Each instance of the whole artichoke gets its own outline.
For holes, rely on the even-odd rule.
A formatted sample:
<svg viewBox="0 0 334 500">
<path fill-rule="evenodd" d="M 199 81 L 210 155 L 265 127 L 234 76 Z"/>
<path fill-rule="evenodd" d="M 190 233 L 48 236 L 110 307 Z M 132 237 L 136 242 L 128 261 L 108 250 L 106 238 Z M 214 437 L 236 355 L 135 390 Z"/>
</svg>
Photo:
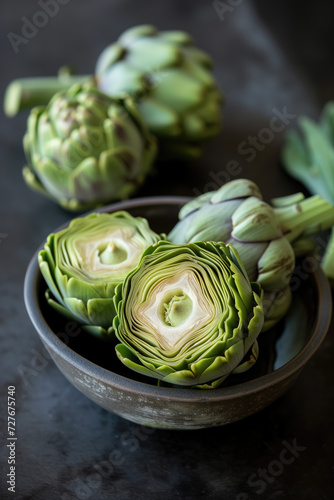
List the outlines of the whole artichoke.
<svg viewBox="0 0 334 500">
<path fill-rule="evenodd" d="M 144 25 L 126 30 L 116 42 L 105 49 L 97 60 L 96 75 L 98 87 L 109 95 L 119 97 L 127 93 L 135 98 L 140 113 L 149 130 L 159 138 L 159 144 L 163 154 L 170 156 L 199 156 L 205 140 L 217 134 L 220 129 L 222 95 L 212 74 L 212 60 L 206 53 L 196 48 L 190 35 L 181 31 L 171 31 L 159 32 L 154 26 Z"/>
<path fill-rule="evenodd" d="M 4 103 L 5 111 L 8 116 L 14 116 L 20 109 L 39 104 L 46 104 L 58 88 L 60 90 L 66 89 L 73 83 L 91 81 L 102 91 L 114 98 L 120 98 L 127 94 L 131 95 L 136 102 L 141 116 L 148 128 L 159 140 L 159 152 L 161 157 L 196 157 L 200 155 L 205 141 L 218 133 L 221 126 L 221 106 L 223 98 L 212 72 L 212 60 L 209 55 L 195 46 L 192 37 L 183 31 L 159 31 L 154 27 L 147 24 L 129 29 L 122 34 L 116 42 L 106 48 L 98 58 L 94 76 L 84 75 L 72 75 L 63 70 L 58 77 L 28 78 L 14 80 L 7 88 Z"/>
<path fill-rule="evenodd" d="M 200 242 L 187 245 L 176 245 L 169 242 L 161 241 L 146 249 L 136 269 L 131 272 L 116 290 L 115 301 L 117 315 L 114 321 L 115 333 L 120 343 L 116 347 L 117 354 L 122 363 L 137 372 L 173 384 L 206 388 L 218 387 L 229 374 L 246 370 L 256 361 L 257 353 L 256 339 L 263 325 L 263 312 L 261 302 L 261 287 L 256 283 L 250 283 L 236 251 L 230 246 L 222 243 Z M 243 362 L 243 357 L 252 349 L 250 360 Z"/>
<path fill-rule="evenodd" d="M 61 91 L 54 96 L 48 105 L 33 108 L 28 119 L 28 128 L 24 138 L 24 147 L 28 164 L 23 170 L 24 179 L 30 187 L 48 196 L 65 208 L 72 211 L 94 208 L 112 201 L 129 197 L 142 184 L 150 170 L 156 151 L 155 139 L 148 133 L 140 118 L 131 98 L 117 99 L 107 97 L 91 85 L 78 84 L 65 91 Z"/>
<path fill-rule="evenodd" d="M 273 207 L 264 202 L 258 186 L 247 178 L 228 182 L 216 191 L 203 194 L 182 207 L 179 214 L 180 220 L 168 235 L 168 239 L 177 244 L 182 244 L 200 241 L 220 241 L 231 244 L 237 251 L 251 281 L 258 281 L 263 288 L 265 317 L 264 330 L 269 328 L 284 316 L 291 303 L 291 290 L 289 284 L 295 265 L 295 254 L 301 255 L 310 249 L 309 235 L 334 225 L 334 207 L 317 195 L 306 199 L 301 193 L 272 200 Z"/>
<path fill-rule="evenodd" d="M 100 214 L 94 213 L 85 217 L 74 219 L 69 226 L 60 231 L 49 235 L 43 249 L 39 254 L 38 258 L 40 269 L 49 288 L 46 293 L 47 302 L 56 310 L 67 317 L 75 320 L 81 324 L 85 330 L 95 335 L 105 337 L 112 335 L 113 331 L 112 325 L 115 314 L 115 309 L 113 299 L 116 286 L 123 281 L 126 275 L 137 266 L 143 251 L 150 245 L 160 240 L 160 236 L 151 230 L 145 218 L 133 217 L 126 212 L 116 212 L 111 214 L 105 213 Z"/>
</svg>

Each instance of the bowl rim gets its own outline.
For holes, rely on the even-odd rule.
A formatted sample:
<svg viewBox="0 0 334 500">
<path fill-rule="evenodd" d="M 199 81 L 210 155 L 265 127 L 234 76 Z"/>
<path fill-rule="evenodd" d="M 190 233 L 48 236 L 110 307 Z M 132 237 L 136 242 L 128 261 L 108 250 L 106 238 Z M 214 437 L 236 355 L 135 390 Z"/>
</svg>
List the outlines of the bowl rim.
<svg viewBox="0 0 334 500">
<path fill-rule="evenodd" d="M 302 368 L 318 349 L 326 335 L 330 324 L 332 312 L 332 298 L 329 282 L 320 265 L 310 274 L 315 281 L 319 297 L 319 308 L 311 337 L 301 351 L 287 363 L 276 370 L 251 380 L 230 386 L 208 390 L 196 390 L 184 387 L 176 388 L 163 387 L 131 379 L 111 371 L 83 357 L 60 340 L 58 336 L 54 333 L 45 320 L 39 305 L 37 290 L 37 283 L 41 277 L 37 257 L 39 252 L 44 246 L 45 240 L 34 254 L 27 268 L 24 281 L 24 302 L 31 321 L 44 344 L 57 354 L 61 358 L 89 376 L 115 388 L 127 392 L 134 392 L 148 398 L 178 401 L 193 400 L 213 401 L 217 400 L 222 401 L 235 398 L 248 394 L 252 394 L 271 387 L 291 377 Z M 144 206 L 168 205 L 183 204 L 193 198 L 181 196 L 159 196 L 151 197 L 136 198 L 111 204 L 72 218 L 53 231 L 55 232 L 68 226 L 73 218 L 82 217 L 94 212 L 111 212 Z"/>
</svg>

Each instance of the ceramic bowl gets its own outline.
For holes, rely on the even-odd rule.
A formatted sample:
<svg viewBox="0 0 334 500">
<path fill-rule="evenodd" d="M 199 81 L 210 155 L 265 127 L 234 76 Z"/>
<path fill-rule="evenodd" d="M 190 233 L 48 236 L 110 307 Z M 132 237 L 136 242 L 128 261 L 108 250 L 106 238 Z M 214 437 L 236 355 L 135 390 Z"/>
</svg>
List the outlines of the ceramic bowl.
<svg viewBox="0 0 334 500">
<path fill-rule="evenodd" d="M 280 323 L 270 330 L 261 334 L 259 340 L 260 352 L 259 361 L 245 374 L 233 375 L 227 378 L 223 386 L 213 390 L 204 390 L 156 386 L 156 380 L 141 376 L 125 367 L 118 361 L 112 345 L 95 338 L 80 330 L 78 326 L 55 313 L 46 303 L 44 295 L 46 286 L 39 270 L 36 253 L 32 259 L 26 274 L 24 292 L 27 311 L 42 341 L 58 368 L 77 389 L 103 408 L 133 422 L 152 427 L 174 429 L 194 429 L 219 426 L 242 419 L 259 411 L 280 397 L 293 383 L 323 341 L 329 326 L 332 307 L 331 293 L 328 281 L 319 267 L 307 273 L 307 278 L 294 281 L 294 301 L 287 316 Z M 167 233 L 176 223 L 179 209 L 189 199 L 178 197 L 161 197 L 157 198 L 145 198 L 118 203 L 102 208 L 99 212 L 110 212 L 127 209 L 132 215 L 146 217 L 154 231 Z"/>
</svg>

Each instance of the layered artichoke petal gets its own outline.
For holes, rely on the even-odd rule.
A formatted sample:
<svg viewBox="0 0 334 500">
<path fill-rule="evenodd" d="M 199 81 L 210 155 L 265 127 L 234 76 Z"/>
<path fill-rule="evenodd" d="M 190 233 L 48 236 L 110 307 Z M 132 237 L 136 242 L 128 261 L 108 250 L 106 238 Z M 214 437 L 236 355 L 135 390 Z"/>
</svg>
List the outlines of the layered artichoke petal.
<svg viewBox="0 0 334 500">
<path fill-rule="evenodd" d="M 101 53 L 99 57 L 98 64 L 96 65 L 95 72 L 97 76 L 104 72 L 106 68 L 107 68 L 116 62 L 121 59 L 124 54 L 125 50 L 119 43 L 115 43 L 110 45 Z"/>
<path fill-rule="evenodd" d="M 58 313 L 62 316 L 68 319 L 73 321 L 74 320 L 78 321 L 81 323 L 86 321 L 87 320 L 87 316 L 85 313 L 83 314 L 80 313 L 77 317 L 75 310 L 70 310 L 67 306 L 63 305 L 56 300 L 54 298 L 50 290 L 46 290 L 45 295 L 48 305 L 50 306 Z"/>
<path fill-rule="evenodd" d="M 184 67 L 189 74 L 195 79 L 208 88 L 215 90 L 215 80 L 212 74 L 207 71 L 203 66 L 198 64 L 196 61 L 192 61 L 190 57 L 184 59 Z M 220 93 L 219 95 L 221 100 Z"/>
<path fill-rule="evenodd" d="M 84 324 L 89 323 L 89 317 L 86 304 L 81 300 L 76 298 L 77 297 L 68 297 L 64 298 L 64 306 L 65 306 L 67 310 L 71 311 L 75 320 L 79 322 L 80 324 Z"/>
<path fill-rule="evenodd" d="M 107 329 L 111 327 L 115 314 L 115 310 L 112 295 L 110 299 L 104 298 L 92 298 L 87 301 L 87 311 L 89 320 L 88 323 L 92 325 L 97 325 L 103 328 Z"/>
<path fill-rule="evenodd" d="M 268 247 L 269 242 L 253 242 L 241 241 L 236 239 L 232 236 L 225 241 L 229 243 L 237 250 L 240 257 L 242 261 L 247 273 L 250 280 L 254 281 L 258 281 L 260 269 L 259 262 L 262 257 L 266 251 Z"/>
<path fill-rule="evenodd" d="M 252 181 L 248 179 L 237 179 L 223 185 L 216 191 L 212 192 L 211 203 L 215 204 L 230 200 L 241 199 L 246 199 L 252 197 L 262 200 L 262 196 L 260 191 L 257 185 Z"/>
<path fill-rule="evenodd" d="M 138 38 L 145 37 L 154 37 L 158 32 L 158 31 L 154 26 L 150 25 L 146 24 L 148 25 L 142 25 L 133 27 L 128 29 L 123 32 L 119 39 L 119 41 L 123 44 L 128 47 Z"/>
<path fill-rule="evenodd" d="M 269 205 L 255 197 L 249 197 L 236 209 L 232 217 L 233 229 L 233 236 L 237 239 L 244 241 L 250 241 L 259 242 L 268 241 L 282 236 L 282 231 L 278 221 L 275 216 L 275 213 Z"/>
<path fill-rule="evenodd" d="M 189 44 L 185 49 L 185 53 L 187 57 L 189 57 L 192 62 L 196 63 L 205 68 L 211 69 L 213 65 L 213 61 L 211 57 L 204 51 L 194 46 Z"/>
<path fill-rule="evenodd" d="M 164 104 L 156 99 L 151 98 L 147 98 L 138 103 L 139 110 L 143 119 L 153 133 L 160 134 L 167 134 L 173 136 L 178 136 L 181 131 L 181 123 L 180 118 L 176 112 Z"/>
<path fill-rule="evenodd" d="M 155 41 L 153 45 L 150 37 L 142 37 L 133 44 L 128 54 L 127 62 L 130 65 L 141 70 L 146 67 L 148 72 L 152 71 L 153 72 L 158 69 L 177 65 L 180 63 L 181 55 L 177 46 L 171 44 L 170 41 L 161 39 L 162 40 Z"/>
<path fill-rule="evenodd" d="M 174 30 L 172 31 L 161 31 L 160 35 L 162 39 L 177 45 L 187 46 L 189 45 L 191 46 L 194 42 L 192 37 L 187 33 L 183 31 L 179 30 Z"/>
<path fill-rule="evenodd" d="M 226 242 L 232 231 L 233 218 L 232 217 L 239 205 L 239 201 L 232 201 L 225 202 L 224 207 L 224 217 L 221 217 L 214 204 L 207 204 L 199 211 L 192 216 L 192 222 L 185 234 L 187 242 L 192 242 L 201 240 L 208 241 L 221 241 Z"/>
<path fill-rule="evenodd" d="M 283 237 L 282 237 L 270 242 L 266 250 L 258 261 L 258 272 L 257 281 L 267 290 L 278 290 L 286 287 L 294 270 L 295 264 L 295 253 L 290 243 Z"/>
<path fill-rule="evenodd" d="M 52 274 L 50 266 L 47 261 L 43 261 L 44 255 L 46 254 L 41 252 L 39 255 L 39 266 L 42 274 L 51 291 L 53 295 L 58 301 L 59 303 L 63 303 L 63 298 L 60 291 L 59 292 L 59 287 L 55 283 L 53 274 Z"/>
<path fill-rule="evenodd" d="M 139 70 L 139 69 L 125 64 L 123 61 L 119 61 L 112 66 L 105 74 L 101 75 L 99 82 L 99 88 L 104 92 L 112 95 L 118 98 L 120 98 L 128 94 L 137 98 L 143 94 L 145 86 L 145 82 L 144 75 Z"/>
<path fill-rule="evenodd" d="M 174 69 L 164 72 L 158 84 L 156 85 L 154 94 L 156 99 L 181 114 L 199 105 L 203 98 L 204 89 L 200 82 L 193 79 L 192 76 Z M 177 87 L 178 92 L 174 92 Z"/>
<path fill-rule="evenodd" d="M 182 122 L 182 125 L 190 140 L 195 140 L 204 136 L 206 132 L 207 128 L 207 124 L 202 120 L 200 116 L 195 113 L 190 113 L 185 115 Z"/>
<path fill-rule="evenodd" d="M 34 173 L 49 195 L 51 197 L 56 200 L 66 197 L 71 190 L 71 178 L 66 171 L 55 162 L 45 157 L 43 158 L 38 157 L 33 159 L 35 167 Z"/>
</svg>

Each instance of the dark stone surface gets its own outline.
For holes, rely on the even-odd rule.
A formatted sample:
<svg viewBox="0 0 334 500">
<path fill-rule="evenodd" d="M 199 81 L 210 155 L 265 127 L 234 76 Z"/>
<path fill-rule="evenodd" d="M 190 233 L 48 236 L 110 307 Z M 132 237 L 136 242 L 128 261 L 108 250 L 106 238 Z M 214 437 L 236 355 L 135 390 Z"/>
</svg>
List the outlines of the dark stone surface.
<svg viewBox="0 0 334 500">
<path fill-rule="evenodd" d="M 49 232 L 72 217 L 51 202 L 28 191 L 20 175 L 24 157 L 21 145 L 27 113 L 13 119 L 7 119 L 1 114 L 0 242 L 1 288 L 1 435 L 1 498 L 48 500 L 96 499 L 191 500 L 197 498 L 245 500 L 249 498 L 327 500 L 333 497 L 333 462 L 334 442 L 332 426 L 334 416 L 333 325 L 323 344 L 291 390 L 277 402 L 255 416 L 229 426 L 199 431 L 147 431 L 101 409 L 75 389 L 48 358 L 24 308 L 22 292 L 25 269 L 34 252 Z M 240 165 L 238 176 L 248 177 L 258 182 L 266 198 L 291 193 L 301 187 L 280 170 L 279 155 L 285 131 L 280 132 L 249 162 L 250 153 L 239 153 L 240 144 L 269 124 L 276 110 L 296 115 L 305 113 L 316 117 L 322 104 L 333 97 L 333 33 L 330 22 L 333 12 L 332 1 L 319 1 L 306 8 L 303 2 L 243 2 L 226 12 L 221 21 L 211 2 L 190 0 L 166 1 L 100 0 L 95 2 L 72 0 L 59 7 L 59 12 L 15 54 L 6 34 L 10 32 L 21 34 L 23 15 L 31 20 L 40 7 L 38 3 L 19 1 L 1 3 L 1 96 L 10 80 L 17 77 L 54 74 L 63 63 L 75 63 L 77 72 L 88 73 L 93 71 L 95 61 L 102 48 L 130 25 L 150 22 L 162 29 L 184 29 L 191 33 L 199 45 L 213 55 L 217 78 L 226 95 L 224 110 L 225 127 L 221 135 L 210 143 L 203 158 L 193 165 L 176 163 L 165 164 L 137 195 L 177 194 L 192 195 L 212 188 L 227 177 L 227 162 L 235 159 Z M 16 385 L 16 423 L 17 427 L 16 468 L 17 476 L 16 495 L 7 491 L 7 385 Z M 281 451 L 294 443 L 299 447 L 294 453 Z M 258 5 L 261 16 L 254 9 Z"/>
</svg>

